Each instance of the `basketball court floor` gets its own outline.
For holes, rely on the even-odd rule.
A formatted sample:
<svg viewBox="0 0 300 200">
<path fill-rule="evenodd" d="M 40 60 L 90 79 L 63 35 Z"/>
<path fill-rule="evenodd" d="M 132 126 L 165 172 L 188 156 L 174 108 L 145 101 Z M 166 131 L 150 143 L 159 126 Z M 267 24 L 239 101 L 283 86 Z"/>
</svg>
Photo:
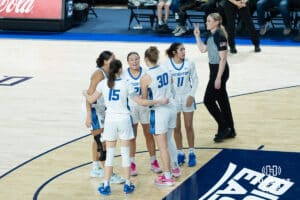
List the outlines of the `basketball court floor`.
<svg viewBox="0 0 300 200">
<path fill-rule="evenodd" d="M 95 61 L 102 50 L 111 50 L 123 63 L 123 67 L 127 68 L 126 57 L 130 51 L 137 51 L 143 57 L 144 50 L 151 45 L 157 46 L 161 53 L 161 63 L 167 59 L 164 53 L 171 42 L 130 42 L 42 40 L 30 39 L 0 39 L 0 199 L 14 200 L 37 199 L 45 200 L 62 199 L 82 200 L 109 199 L 130 199 L 134 200 L 171 199 L 283 199 L 297 200 L 300 195 L 300 179 L 298 171 L 300 166 L 300 103 L 300 56 L 299 46 L 286 46 L 262 45 L 262 53 L 254 53 L 251 45 L 238 45 L 238 55 L 229 55 L 230 77 L 227 86 L 232 108 L 237 134 L 236 138 L 226 140 L 222 143 L 214 143 L 213 138 L 216 131 L 216 124 L 208 113 L 202 102 L 204 92 L 208 78 L 208 60 L 206 54 L 201 54 L 194 43 L 185 43 L 187 59 L 195 61 L 199 78 L 199 85 L 196 98 L 198 105 L 194 116 L 195 143 L 198 162 L 196 167 L 190 168 L 185 165 L 181 168 L 183 175 L 175 181 L 175 186 L 162 188 L 154 185 L 155 174 L 150 171 L 149 159 L 141 129 L 138 132 L 136 157 L 138 176 L 131 178 L 136 185 L 136 192 L 125 196 L 122 191 L 123 185 L 112 185 L 112 196 L 102 197 L 96 190 L 103 179 L 89 177 L 91 157 L 91 138 L 85 125 L 81 107 L 82 99 L 81 92 L 89 86 L 89 78 L 95 69 Z M 228 162 L 240 169 L 248 169 L 257 174 L 264 174 L 280 183 L 279 189 L 262 190 L 270 187 L 270 185 L 255 183 L 247 184 L 254 180 L 246 176 L 243 181 L 236 178 L 222 185 L 216 184 L 228 167 Z M 121 175 L 119 149 L 115 163 L 115 171 Z M 185 132 L 183 129 L 184 146 L 187 147 Z M 215 184 L 215 192 L 208 193 Z M 233 180 L 240 185 L 232 187 Z"/>
</svg>

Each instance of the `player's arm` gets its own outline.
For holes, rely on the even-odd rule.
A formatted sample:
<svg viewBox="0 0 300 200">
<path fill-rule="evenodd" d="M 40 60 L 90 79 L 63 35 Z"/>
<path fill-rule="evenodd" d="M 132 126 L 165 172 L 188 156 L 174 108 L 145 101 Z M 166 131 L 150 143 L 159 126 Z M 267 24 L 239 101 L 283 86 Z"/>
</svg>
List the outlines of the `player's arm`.
<svg viewBox="0 0 300 200">
<path fill-rule="evenodd" d="M 91 115 L 92 117 L 91 108 L 91 104 L 86 101 L 86 114 L 87 112 L 85 124 L 87 128 L 91 127 L 92 123 L 92 119 Z"/>
<path fill-rule="evenodd" d="M 97 88 L 98 83 L 104 79 L 104 77 L 103 73 L 98 70 L 92 74 L 89 87 L 87 91 L 87 94 L 91 95 L 92 94 L 96 91 L 96 86 Z M 86 121 L 85 123 L 87 127 L 90 127 L 92 122 L 91 115 L 91 102 L 90 104 L 87 100 L 86 102 L 86 113 L 87 111 Z"/>
<path fill-rule="evenodd" d="M 190 76 L 191 86 L 191 92 L 190 90 L 189 95 L 193 97 L 194 99 L 195 97 L 198 86 L 199 81 L 198 78 L 197 71 L 194 63 L 192 63 L 191 66 Z"/>
<path fill-rule="evenodd" d="M 98 70 L 94 72 L 91 78 L 89 87 L 87 91 L 87 92 L 89 95 L 93 94 L 96 90 L 98 83 L 104 79 L 104 77 L 103 73 L 99 70 Z"/>
<path fill-rule="evenodd" d="M 193 62 L 191 65 L 190 77 L 191 85 L 191 91 L 189 93 L 188 100 L 187 98 L 186 105 L 188 107 L 190 107 L 193 103 L 195 99 L 196 92 L 198 87 L 198 77 L 197 72 L 195 66 L 195 65 Z"/>
<path fill-rule="evenodd" d="M 168 98 L 164 98 L 155 100 L 150 100 L 143 98 L 139 96 L 138 95 L 135 91 L 132 85 L 130 84 L 127 85 L 129 97 L 130 98 L 138 104 L 144 106 L 151 106 L 161 104 L 167 104 L 169 103 L 169 99 Z M 145 88 L 147 87 L 146 84 L 142 87 Z M 145 83 L 145 80 L 144 81 Z"/>
<path fill-rule="evenodd" d="M 135 93 L 135 97 L 134 95 L 133 100 L 137 103 L 142 106 L 147 106 L 160 105 L 158 104 L 162 105 L 170 103 L 169 102 L 169 98 L 164 98 L 156 100 L 150 100 L 144 99 L 139 96 L 138 97 Z"/>
<path fill-rule="evenodd" d="M 151 81 L 151 77 L 149 75 L 145 74 L 141 77 L 140 81 L 140 85 L 142 94 L 142 98 L 145 99 L 149 98 L 148 97 L 148 86 L 150 85 Z"/>
<path fill-rule="evenodd" d="M 101 93 L 97 91 L 96 91 L 91 95 L 88 94 L 86 89 L 85 91 L 84 89 L 83 94 L 86 98 L 87 102 L 91 104 L 95 102 L 102 94 L 103 93 Z"/>
</svg>

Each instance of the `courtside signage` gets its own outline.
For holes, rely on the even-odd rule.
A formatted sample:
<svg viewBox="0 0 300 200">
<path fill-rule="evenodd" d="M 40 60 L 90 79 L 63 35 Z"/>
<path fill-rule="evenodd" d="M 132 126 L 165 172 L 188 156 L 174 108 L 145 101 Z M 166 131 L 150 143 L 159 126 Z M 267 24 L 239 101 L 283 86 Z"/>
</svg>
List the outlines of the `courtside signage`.
<svg viewBox="0 0 300 200">
<path fill-rule="evenodd" d="M 246 150 L 223 150 L 216 156 L 175 189 L 174 191 L 164 198 L 165 199 L 211 200 L 295 200 L 300 199 L 300 174 L 298 170 L 300 169 L 300 153 L 277 152 Z"/>
<path fill-rule="evenodd" d="M 0 18 L 15 18 L 36 19 L 62 19 L 62 0 L 0 0 Z"/>
</svg>

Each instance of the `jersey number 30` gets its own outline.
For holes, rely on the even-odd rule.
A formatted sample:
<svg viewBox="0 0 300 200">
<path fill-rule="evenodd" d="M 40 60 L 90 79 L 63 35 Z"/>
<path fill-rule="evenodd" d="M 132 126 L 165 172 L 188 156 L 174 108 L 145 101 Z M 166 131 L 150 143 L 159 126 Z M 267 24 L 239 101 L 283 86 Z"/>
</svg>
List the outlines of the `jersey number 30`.
<svg viewBox="0 0 300 200">
<path fill-rule="evenodd" d="M 158 88 L 160 88 L 164 86 L 168 85 L 168 74 L 166 73 L 163 74 L 157 77 L 158 82 L 159 80 Z"/>
</svg>

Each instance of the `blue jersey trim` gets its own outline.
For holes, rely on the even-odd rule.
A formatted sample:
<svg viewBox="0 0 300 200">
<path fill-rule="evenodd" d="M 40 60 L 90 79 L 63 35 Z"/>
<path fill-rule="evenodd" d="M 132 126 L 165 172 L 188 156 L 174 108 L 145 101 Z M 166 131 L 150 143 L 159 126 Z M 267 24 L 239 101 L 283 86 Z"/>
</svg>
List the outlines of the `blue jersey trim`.
<svg viewBox="0 0 300 200">
<path fill-rule="evenodd" d="M 178 71 L 182 69 L 184 66 L 185 60 L 183 60 L 182 64 L 178 69 L 176 66 L 173 62 L 173 60 L 171 57 L 170 61 L 174 69 L 178 70 Z"/>
<path fill-rule="evenodd" d="M 102 128 L 100 123 L 99 122 L 99 121 L 96 110 L 95 108 L 91 108 L 92 122 L 92 128 L 93 130 L 97 130 Z"/>
<path fill-rule="evenodd" d="M 149 129 L 150 127 L 149 133 L 151 134 L 155 134 L 155 110 L 150 110 L 150 124 Z"/>
<path fill-rule="evenodd" d="M 141 77 L 142 73 L 142 67 L 139 67 L 140 71 L 139 70 L 139 75 L 136 77 L 134 77 L 130 71 L 130 68 L 127 69 L 128 73 L 132 79 L 137 80 Z"/>
<path fill-rule="evenodd" d="M 150 67 L 149 70 L 151 70 L 155 69 L 159 67 L 159 65 L 155 65 L 157 66 Z"/>
</svg>

